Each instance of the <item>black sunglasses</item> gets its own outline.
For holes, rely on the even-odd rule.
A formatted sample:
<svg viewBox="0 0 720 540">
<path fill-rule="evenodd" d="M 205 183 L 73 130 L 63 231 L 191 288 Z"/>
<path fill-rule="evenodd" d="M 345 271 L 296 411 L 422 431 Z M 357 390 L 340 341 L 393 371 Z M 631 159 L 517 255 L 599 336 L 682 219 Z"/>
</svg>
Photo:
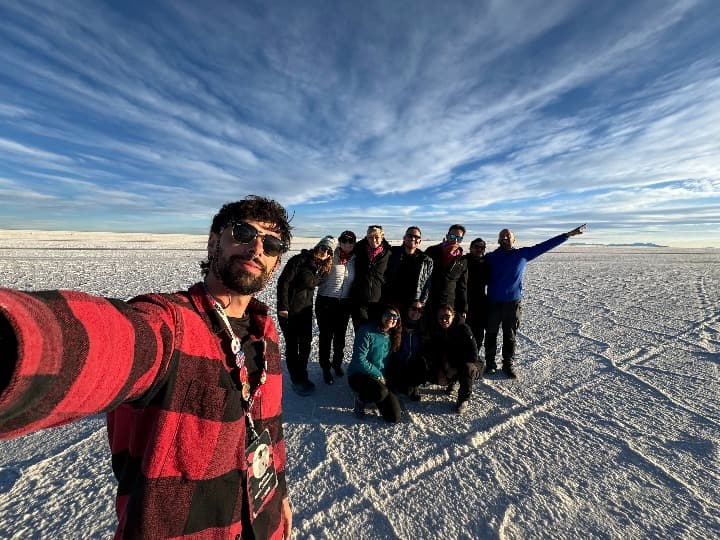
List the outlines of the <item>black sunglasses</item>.
<svg viewBox="0 0 720 540">
<path fill-rule="evenodd" d="M 248 244 L 252 242 L 259 236 L 262 240 L 263 250 L 265 254 L 272 257 L 280 255 L 288 250 L 288 245 L 279 238 L 258 231 L 255 227 L 250 224 L 242 222 L 232 223 L 232 237 L 235 242 L 242 244 Z"/>
</svg>

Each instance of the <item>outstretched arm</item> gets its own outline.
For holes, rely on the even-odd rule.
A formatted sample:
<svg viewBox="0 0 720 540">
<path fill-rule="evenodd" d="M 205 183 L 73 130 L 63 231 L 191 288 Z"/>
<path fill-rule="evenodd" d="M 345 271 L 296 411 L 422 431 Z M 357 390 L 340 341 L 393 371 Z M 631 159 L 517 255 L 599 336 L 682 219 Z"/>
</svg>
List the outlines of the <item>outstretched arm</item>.
<svg viewBox="0 0 720 540">
<path fill-rule="evenodd" d="M 132 303 L 98 297 L 75 291 L 47 291 L 25 292 L 8 289 L 0 290 L 0 361 L 0 438 L 7 439 L 44 428 L 60 425 L 91 415 L 112 410 L 123 402 L 140 398 L 164 377 L 176 349 L 175 345 L 178 334 L 178 309 L 167 298 L 155 295 L 134 299 Z"/>
<path fill-rule="evenodd" d="M 9 322 L 1 313 L 0 315 L 0 394 L 9 384 L 16 366 L 17 360 L 17 339 Z"/>
<path fill-rule="evenodd" d="M 567 237 L 571 237 L 582 234 L 586 228 L 586 224 L 583 224 L 579 226 L 566 233 Z"/>
</svg>

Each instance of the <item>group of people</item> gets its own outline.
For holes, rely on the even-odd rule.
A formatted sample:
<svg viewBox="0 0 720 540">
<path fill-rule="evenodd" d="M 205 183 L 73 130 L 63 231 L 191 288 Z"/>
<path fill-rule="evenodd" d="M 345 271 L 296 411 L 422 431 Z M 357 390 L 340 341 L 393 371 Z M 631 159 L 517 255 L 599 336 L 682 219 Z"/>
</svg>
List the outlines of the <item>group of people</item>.
<svg viewBox="0 0 720 540">
<path fill-rule="evenodd" d="M 202 279 L 185 291 L 146 294 L 124 301 L 68 290 L 30 292 L 0 288 L 0 439 L 7 439 L 105 412 L 113 467 L 117 479 L 116 512 L 118 520 L 116 538 L 291 538 L 292 514 L 285 478 L 286 455 L 282 424 L 283 374 L 278 334 L 267 306 L 254 296 L 267 285 L 289 247 L 292 234 L 286 210 L 273 199 L 252 195 L 224 205 L 213 218 L 207 239 L 207 258 L 200 263 Z M 357 333 L 347 379 L 362 401 L 374 401 L 389 422 L 399 419 L 398 390 L 413 395 L 428 374 L 411 369 L 422 350 L 432 361 L 432 380 L 443 384 L 460 381 L 459 398 L 467 393 L 478 363 L 475 339 L 484 328 L 488 369 L 494 366 L 494 345 L 500 324 L 504 328 L 503 367 L 511 366 L 525 263 L 583 230 L 578 228 L 531 248 L 512 249 L 514 238 L 509 230 L 500 234 L 500 248 L 487 256 L 487 285 L 476 290 L 472 275 L 473 263 L 460 249 L 465 229 L 452 225 L 443 243 L 422 252 L 420 228 L 408 228 L 402 246 L 390 247 L 380 226 L 372 226 L 358 243 L 353 232 L 322 239 L 314 249 L 289 259 L 278 283 L 278 315 L 287 345 L 288 371 L 296 391 L 313 391 L 307 375 L 308 322 L 312 323 L 312 296 L 318 286 L 315 314 L 320 328 L 320 359 L 326 383 L 341 375 L 346 326 L 351 317 Z M 487 325 L 474 303 L 479 290 L 486 290 L 489 305 Z M 431 329 L 425 332 L 422 311 L 433 313 Z"/>
<path fill-rule="evenodd" d="M 467 231 L 463 225 L 455 224 L 450 226 L 442 242 L 421 250 L 422 233 L 419 227 L 411 226 L 406 231 L 401 245 L 391 246 L 385 238 L 382 225 L 370 225 L 360 241 L 352 231 L 344 231 L 339 237 L 325 236 L 314 247 L 290 258 L 278 280 L 277 303 L 279 322 L 285 338 L 287 367 L 294 391 L 305 397 L 316 390 L 307 370 L 312 340 L 313 300 L 316 287 L 315 316 L 319 332 L 319 362 L 326 385 L 344 375 L 343 362 L 347 326 L 351 320 L 355 331 L 352 359 L 348 368 L 348 381 L 356 396 L 355 413 L 363 417 L 366 403 L 375 403 L 382 417 L 391 422 L 399 422 L 401 410 L 397 394 L 404 393 L 414 400 L 420 399 L 419 387 L 426 383 L 444 385 L 450 395 L 457 385 L 456 412 L 461 414 L 467 409 L 474 381 L 483 373 L 494 374 L 498 369 L 496 358 L 498 335 L 502 327 L 502 371 L 511 379 L 517 378 L 514 362 L 517 330 L 520 322 L 523 275 L 528 262 L 585 230 L 583 225 L 531 247 L 514 248 L 515 236 L 508 228 L 499 232 L 497 249 L 486 255 L 486 242 L 480 237 L 471 241 L 468 254 L 461 247 Z M 479 352 L 484 343 L 484 360 Z"/>
</svg>

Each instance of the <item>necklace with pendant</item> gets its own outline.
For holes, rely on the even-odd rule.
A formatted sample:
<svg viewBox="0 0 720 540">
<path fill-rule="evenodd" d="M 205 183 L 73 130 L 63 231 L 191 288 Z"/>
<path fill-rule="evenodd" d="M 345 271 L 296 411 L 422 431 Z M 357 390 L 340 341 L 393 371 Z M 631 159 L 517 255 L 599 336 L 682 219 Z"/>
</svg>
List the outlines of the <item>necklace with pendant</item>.
<svg viewBox="0 0 720 540">
<path fill-rule="evenodd" d="M 231 340 L 231 350 L 235 357 L 235 361 L 238 383 L 243 401 L 247 404 L 248 415 L 253 403 L 262 394 L 262 387 L 267 379 L 267 367 L 263 364 L 258 387 L 252 393 L 247 369 L 245 352 L 242 349 L 242 343 L 233 330 L 228 317 L 223 307 L 208 290 L 206 286 L 203 284 L 206 293 L 220 319 L 224 324 L 225 329 Z"/>
</svg>

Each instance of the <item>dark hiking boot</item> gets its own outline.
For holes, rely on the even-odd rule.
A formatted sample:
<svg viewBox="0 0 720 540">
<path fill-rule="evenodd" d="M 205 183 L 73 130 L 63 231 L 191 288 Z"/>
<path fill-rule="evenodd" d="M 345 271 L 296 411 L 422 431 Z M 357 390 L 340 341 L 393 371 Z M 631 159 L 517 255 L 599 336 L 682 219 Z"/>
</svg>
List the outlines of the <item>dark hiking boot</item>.
<svg viewBox="0 0 720 540">
<path fill-rule="evenodd" d="M 329 369 L 327 370 L 323 370 L 323 379 L 325 383 L 325 384 L 330 385 L 334 384 L 334 379 L 332 374 L 330 370 Z"/>
<path fill-rule="evenodd" d="M 408 391 L 408 396 L 410 400 L 415 401 L 421 401 L 421 395 L 420 395 L 418 387 L 410 387 Z"/>
<path fill-rule="evenodd" d="M 299 383 L 292 383 L 292 389 L 299 395 L 305 397 L 311 395 L 315 390 L 315 385 L 311 380 L 306 380 Z"/>
<path fill-rule="evenodd" d="M 458 415 L 462 415 L 466 413 L 468 411 L 469 407 L 469 400 L 465 399 L 465 400 L 458 401 L 456 405 L 455 406 L 455 411 Z"/>
<path fill-rule="evenodd" d="M 513 365 L 508 365 L 510 366 L 505 366 L 503 367 L 503 371 L 508 378 L 511 379 L 516 379 L 518 378 L 517 374 L 514 370 Z"/>
<path fill-rule="evenodd" d="M 337 377 L 343 377 L 345 372 L 340 364 L 335 364 L 334 366 L 333 364 L 333 369 Z"/>
<path fill-rule="evenodd" d="M 494 359 L 488 359 L 486 356 L 485 362 L 485 366 L 484 373 L 487 374 L 493 374 L 497 372 L 497 367 L 496 363 Z"/>
<path fill-rule="evenodd" d="M 366 404 L 357 397 L 355 399 L 353 412 L 358 419 L 363 419 L 366 415 Z"/>
</svg>

